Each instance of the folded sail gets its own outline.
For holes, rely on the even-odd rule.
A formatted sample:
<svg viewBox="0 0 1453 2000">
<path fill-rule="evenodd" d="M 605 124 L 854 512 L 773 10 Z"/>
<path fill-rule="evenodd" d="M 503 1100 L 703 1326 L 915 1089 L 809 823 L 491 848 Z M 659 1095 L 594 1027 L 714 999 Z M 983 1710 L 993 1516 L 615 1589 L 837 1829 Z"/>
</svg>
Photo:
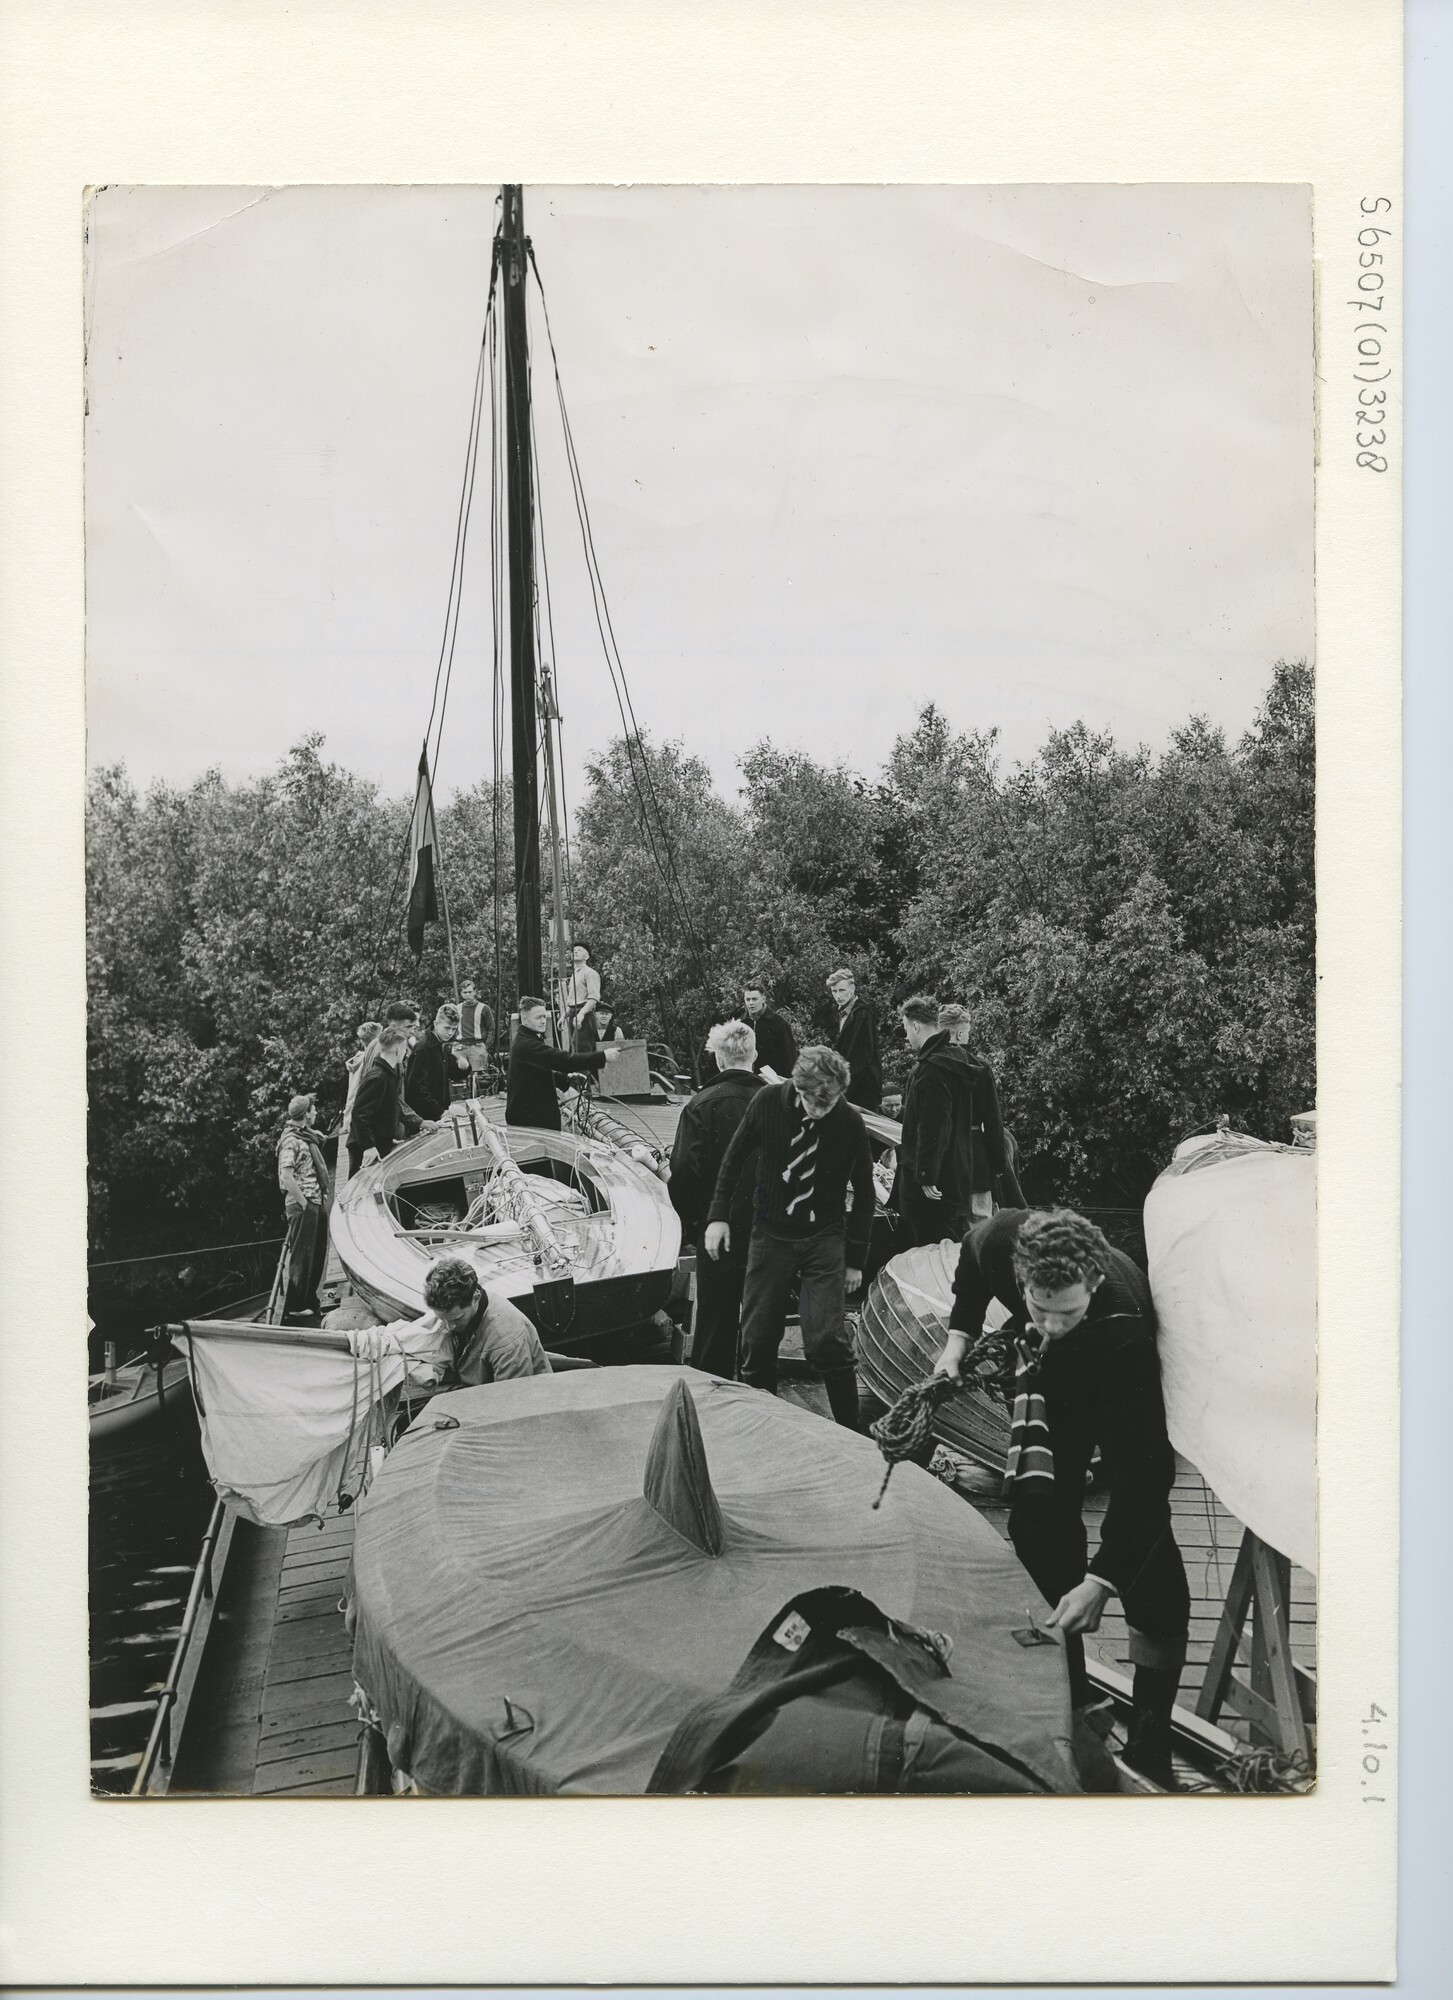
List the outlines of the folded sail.
<svg viewBox="0 0 1453 2000">
<path fill-rule="evenodd" d="M 1207 1147 L 1204 1162 L 1188 1153 L 1157 1180 L 1145 1204 L 1145 1227 L 1151 1283 L 1158 1317 L 1161 1367 L 1169 1435 L 1230 1510 L 1265 1542 L 1307 1568 L 1314 1567 L 1316 1538 L 1316 1155 L 1247 1141 L 1219 1142 Z"/>
</svg>

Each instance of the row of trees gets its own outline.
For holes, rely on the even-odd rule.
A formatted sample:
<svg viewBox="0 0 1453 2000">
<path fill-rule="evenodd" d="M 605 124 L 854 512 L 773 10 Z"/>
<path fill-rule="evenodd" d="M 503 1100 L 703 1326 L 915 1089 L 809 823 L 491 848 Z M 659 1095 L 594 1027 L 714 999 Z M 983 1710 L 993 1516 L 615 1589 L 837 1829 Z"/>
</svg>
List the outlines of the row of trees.
<svg viewBox="0 0 1453 2000">
<path fill-rule="evenodd" d="M 1314 758 L 1312 677 L 1304 666 L 1279 665 L 1255 726 L 1239 743 L 1194 720 L 1157 756 L 1078 726 L 1054 733 L 1029 764 L 1003 770 L 992 733 L 959 733 L 929 707 L 872 779 L 763 742 L 742 760 L 739 795 L 723 798 L 705 765 L 677 743 L 614 743 L 590 765 L 572 853 L 572 912 L 630 1029 L 669 1042 L 686 1061 L 748 974 L 767 979 L 804 1038 L 831 1027 L 823 979 L 840 962 L 854 967 L 896 1049 L 893 1001 L 918 988 L 971 1002 L 979 1048 L 995 1063 L 1033 1197 L 1135 1205 L 1181 1133 L 1224 1112 L 1240 1127 L 1274 1137 L 1314 1098 Z M 403 945 L 400 861 L 408 808 L 323 759 L 321 739 L 309 739 L 266 778 L 236 786 L 211 775 L 182 791 L 158 785 L 141 798 L 119 768 L 93 778 L 88 825 L 92 1234 L 101 1255 L 273 1222 L 272 1146 L 290 1092 L 315 1085 L 337 1104 L 356 1024 L 401 990 L 428 1003 L 452 984 L 442 925 L 416 968 Z M 510 801 L 485 785 L 455 797 L 438 815 L 457 965 L 510 1006 L 515 996 Z"/>
</svg>

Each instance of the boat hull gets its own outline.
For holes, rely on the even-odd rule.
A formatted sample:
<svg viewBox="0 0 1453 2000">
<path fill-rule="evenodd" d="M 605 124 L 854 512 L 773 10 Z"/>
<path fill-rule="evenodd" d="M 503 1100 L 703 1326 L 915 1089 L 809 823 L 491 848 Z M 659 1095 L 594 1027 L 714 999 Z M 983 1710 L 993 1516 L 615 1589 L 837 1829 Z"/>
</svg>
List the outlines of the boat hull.
<svg viewBox="0 0 1453 2000">
<path fill-rule="evenodd" d="M 91 1389 L 102 1393 L 89 1406 L 89 1434 L 93 1447 L 121 1439 L 192 1403 L 186 1361 L 177 1357 L 163 1364 L 163 1397 L 158 1394 L 155 1368 L 141 1361 L 118 1368 L 113 1392 L 98 1378 L 93 1378 Z"/>
<path fill-rule="evenodd" d="M 566 1353 L 581 1350 L 650 1319 L 670 1296 L 680 1249 L 680 1225 L 663 1184 L 649 1168 L 608 1143 L 530 1128 L 503 1128 L 482 1101 L 474 1101 L 446 1128 L 406 1143 L 352 1177 L 336 1202 L 330 1223 L 334 1250 L 353 1290 L 385 1321 L 417 1317 L 425 1310 L 423 1287 L 431 1263 L 442 1254 L 457 1254 L 473 1264 L 486 1291 L 509 1299 L 535 1321 L 548 1344 Z M 541 1240 L 522 1224 L 490 1223 L 471 1231 L 457 1227 L 492 1174 L 501 1141 L 546 1217 L 546 1239 L 561 1246 L 559 1261 L 541 1252 Z M 486 1142 L 486 1118 L 495 1136 Z"/>
</svg>

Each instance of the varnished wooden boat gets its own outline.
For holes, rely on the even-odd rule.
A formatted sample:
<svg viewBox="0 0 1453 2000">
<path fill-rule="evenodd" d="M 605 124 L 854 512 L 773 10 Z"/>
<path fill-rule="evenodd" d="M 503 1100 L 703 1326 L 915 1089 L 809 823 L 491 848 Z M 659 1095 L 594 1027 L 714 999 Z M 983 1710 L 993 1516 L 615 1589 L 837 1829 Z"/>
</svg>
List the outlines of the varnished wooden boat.
<svg viewBox="0 0 1453 2000">
<path fill-rule="evenodd" d="M 186 1360 L 174 1355 L 163 1363 L 158 1381 L 158 1368 L 148 1361 L 134 1361 L 88 1378 L 89 1435 L 93 1446 L 119 1439 L 191 1401 Z"/>
<path fill-rule="evenodd" d="M 548 1344 L 569 1350 L 647 1320 L 669 1297 L 680 1247 L 680 1225 L 663 1183 L 645 1154 L 608 1140 L 498 1124 L 498 1105 L 474 1099 L 455 1106 L 443 1129 L 408 1142 L 352 1177 L 337 1198 L 331 1220 L 332 1245 L 353 1289 L 386 1321 L 424 1312 L 423 1283 L 430 1265 L 440 1254 L 459 1254 L 474 1265 L 486 1290 L 510 1299 L 535 1320 Z"/>
</svg>

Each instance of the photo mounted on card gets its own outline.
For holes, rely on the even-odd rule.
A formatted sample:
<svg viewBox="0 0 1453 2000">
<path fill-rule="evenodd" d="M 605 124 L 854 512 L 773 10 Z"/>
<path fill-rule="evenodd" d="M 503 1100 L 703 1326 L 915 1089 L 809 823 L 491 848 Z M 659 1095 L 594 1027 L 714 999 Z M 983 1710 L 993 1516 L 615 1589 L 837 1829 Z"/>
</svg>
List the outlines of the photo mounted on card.
<svg viewBox="0 0 1453 2000">
<path fill-rule="evenodd" d="M 1312 198 L 1307 184 L 103 186 L 84 215 L 92 1789 L 101 1798 L 994 1794 L 1313 1794 L 1317 1769 L 1317 986 Z"/>
</svg>

